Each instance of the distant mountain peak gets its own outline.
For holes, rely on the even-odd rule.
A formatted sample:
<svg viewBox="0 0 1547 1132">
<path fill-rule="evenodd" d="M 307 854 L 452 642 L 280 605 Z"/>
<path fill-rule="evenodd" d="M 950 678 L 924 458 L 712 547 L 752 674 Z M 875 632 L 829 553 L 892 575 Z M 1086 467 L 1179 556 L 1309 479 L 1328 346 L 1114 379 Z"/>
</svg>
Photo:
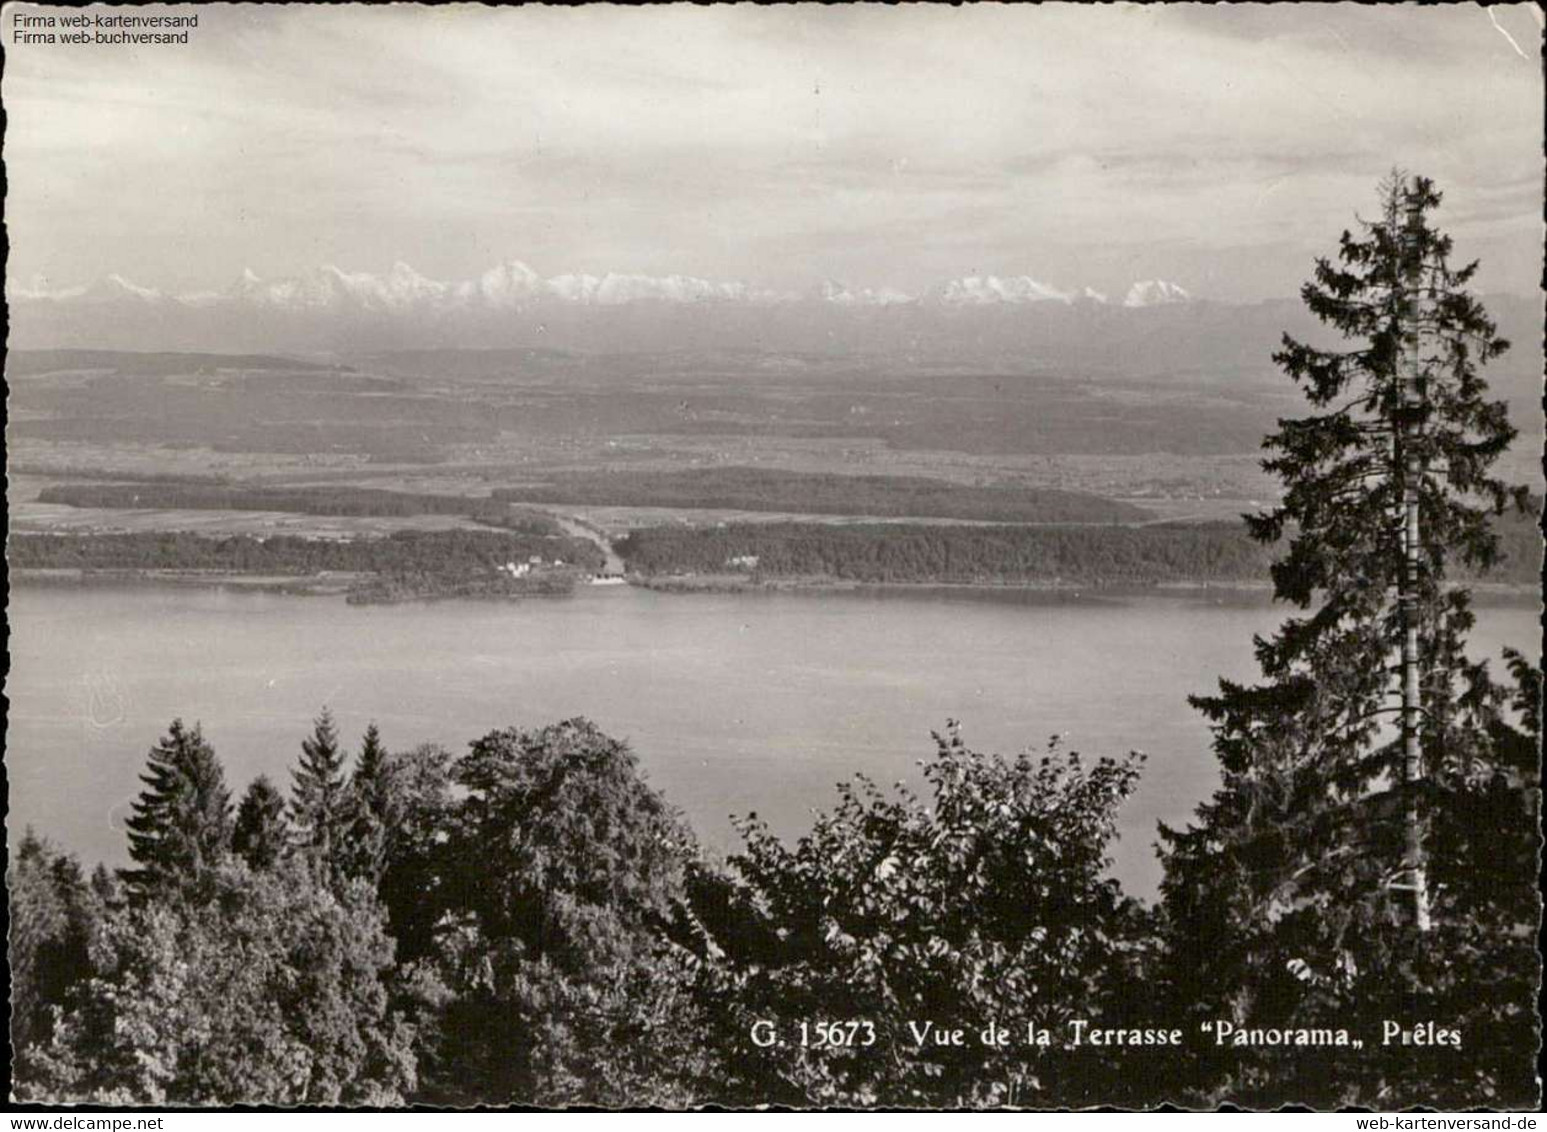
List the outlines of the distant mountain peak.
<svg viewBox="0 0 1547 1132">
<path fill-rule="evenodd" d="M 940 302 L 950 305 L 1021 304 L 1043 302 L 1072 303 L 1074 295 L 1026 275 L 1005 277 L 989 276 L 970 276 L 948 282 L 938 292 Z"/>
<path fill-rule="evenodd" d="M 117 273 L 110 273 L 85 287 L 55 292 L 50 298 L 78 298 L 94 302 L 128 301 L 145 304 L 158 302 L 164 297 L 159 290 L 138 285 Z"/>
<path fill-rule="evenodd" d="M 1154 279 L 1136 282 L 1131 286 L 1123 302 L 1124 306 L 1132 308 L 1191 302 L 1193 296 L 1178 284 L 1166 280 Z"/>
<path fill-rule="evenodd" d="M 915 302 L 914 296 L 892 288 L 853 288 L 836 280 L 827 279 L 816 289 L 815 297 L 821 301 L 841 306 L 887 306 Z"/>
</svg>

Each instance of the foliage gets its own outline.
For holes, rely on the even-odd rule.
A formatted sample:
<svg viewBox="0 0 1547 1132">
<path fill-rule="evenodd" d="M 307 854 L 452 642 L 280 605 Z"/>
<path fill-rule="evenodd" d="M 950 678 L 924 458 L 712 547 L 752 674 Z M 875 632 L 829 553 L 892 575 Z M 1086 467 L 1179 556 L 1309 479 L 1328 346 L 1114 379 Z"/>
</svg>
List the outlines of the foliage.
<svg viewBox="0 0 1547 1132">
<path fill-rule="evenodd" d="M 1224 785 L 1187 831 L 1168 831 L 1163 903 L 1168 944 L 1168 1010 L 1192 1027 L 1221 1018 L 1268 1028 L 1344 1027 L 1373 1047 L 1354 1055 L 1338 1048 L 1259 1050 L 1197 1048 L 1175 1078 L 1191 1084 L 1194 1101 L 1276 1105 L 1291 1100 L 1319 1106 L 1534 1107 L 1534 1052 L 1540 1043 L 1535 1001 L 1541 966 L 1534 944 L 1541 911 L 1534 879 L 1541 846 L 1538 779 L 1540 670 L 1524 666 L 1515 672 L 1520 724 L 1496 718 L 1487 726 L 1496 759 L 1486 776 L 1468 781 L 1447 776 L 1425 792 L 1434 929 L 1419 938 L 1405 910 L 1382 901 L 1390 860 L 1400 852 L 1394 800 L 1382 794 L 1327 814 L 1281 793 L 1259 775 L 1226 773 Z M 1390 1019 L 1409 1031 L 1427 1019 L 1460 1034 L 1461 1047 L 1382 1045 L 1382 1025 Z"/>
<path fill-rule="evenodd" d="M 889 797 L 863 778 L 841 786 L 837 808 L 818 815 L 813 832 L 787 847 L 753 816 L 742 824 L 747 850 L 730 861 L 730 891 L 721 895 L 719 915 L 703 914 L 726 958 L 706 976 L 706 994 L 717 1003 L 727 1066 L 726 1099 L 739 1103 L 822 1105 L 980 1106 L 1121 1103 L 1125 1093 L 1124 1058 L 1090 1048 L 1067 1051 L 1073 1018 L 1109 1027 L 1135 1018 L 1146 917 L 1105 874 L 1118 806 L 1135 787 L 1142 755 L 1087 764 L 1053 740 L 1041 758 L 1025 753 L 1012 760 L 968 750 L 953 722 L 925 770 L 933 806 L 904 791 Z M 860 1023 L 858 1042 L 820 1048 L 800 1043 L 801 1024 Z M 751 1044 L 753 1022 L 771 1019 L 785 1044 L 762 1049 Z M 991 1022 L 1013 1029 L 1012 1045 L 983 1046 L 977 1034 Z M 968 1035 L 962 1046 L 938 1046 L 935 1035 L 960 1028 Z M 1049 1034 L 1052 1045 L 1026 1044 L 1027 1025 Z M 914 1027 L 932 1026 L 921 1046 Z"/>
<path fill-rule="evenodd" d="M 756 556 L 755 576 L 826 578 L 868 583 L 979 583 L 1111 585 L 1149 585 L 1171 582 L 1257 583 L 1270 566 L 1270 555 L 1235 523 L 1169 523 L 1137 527 L 1107 526 L 986 527 L 953 525 L 780 523 L 733 524 L 712 528 L 659 527 L 634 530 L 616 545 L 632 572 L 653 576 L 687 573 L 722 574 L 735 570 L 734 559 Z M 1490 526 L 1502 549 L 1488 576 L 1495 580 L 1534 585 L 1541 571 L 1541 543 L 1534 518 L 1499 517 Z"/>
<path fill-rule="evenodd" d="M 459 901 L 496 937 L 519 940 L 534 957 L 544 955 L 571 966 L 630 949 L 633 938 L 653 920 L 665 919 L 680 888 L 683 850 L 691 838 L 675 813 L 637 774 L 637 761 L 626 745 L 603 734 L 589 721 L 577 719 L 531 731 L 512 729 L 491 733 L 478 740 L 454 768 L 455 779 L 468 793 L 460 811 L 454 850 L 465 870 Z"/>
<path fill-rule="evenodd" d="M 685 572 L 725 573 L 733 559 L 755 556 L 759 575 L 825 577 L 869 583 L 887 582 L 1144 584 L 1188 580 L 1237 581 L 1258 577 L 1263 565 L 1259 551 L 1225 524 L 1131 527 L 1101 526 L 992 527 L 951 525 L 770 523 L 729 525 L 711 529 L 650 528 L 631 532 L 617 547 L 633 571 L 653 575 Z"/>
<path fill-rule="evenodd" d="M 547 568 L 519 578 L 498 570 L 458 574 L 442 571 L 415 573 L 400 573 L 368 579 L 351 586 L 347 599 L 350 604 L 380 604 L 431 599 L 457 599 L 470 600 L 566 596 L 572 593 L 580 577 L 580 571 L 572 566 Z"/>
<path fill-rule="evenodd" d="M 367 880 L 373 887 L 379 884 L 385 865 L 385 855 L 391 806 L 387 767 L 389 755 L 382 743 L 377 725 L 372 721 L 363 736 L 360 752 L 349 780 L 345 806 L 345 824 L 347 829 L 341 854 L 346 874 Z"/>
<path fill-rule="evenodd" d="M 314 722 L 313 734 L 302 742 L 302 755 L 293 773 L 291 812 L 298 848 L 325 876 L 336 876 L 342 871 L 348 820 L 345 773 L 343 769 L 347 756 L 339 744 L 337 732 L 330 712 L 326 707 Z"/>
<path fill-rule="evenodd" d="M 286 804 L 283 796 L 267 776 L 260 776 L 250 784 L 239 805 L 232 835 L 232 851 L 255 870 L 271 869 L 290 848 L 291 833 L 285 815 Z"/>
<path fill-rule="evenodd" d="M 610 1106 L 684 1102 L 673 1073 L 661 1070 L 678 1046 L 667 1035 L 693 1033 L 677 1023 L 688 1002 L 671 970 L 682 962 L 666 934 L 682 903 L 684 866 L 692 850 L 692 837 L 675 813 L 639 778 L 635 756 L 586 720 L 576 719 L 533 731 L 507 730 L 486 734 L 454 768 L 455 781 L 466 793 L 454 817 L 446 918 L 438 935 L 444 981 L 454 996 L 444 1011 L 430 1095 L 445 1103 L 586 1103 Z"/>
<path fill-rule="evenodd" d="M 385 767 L 389 754 L 382 744 L 379 729 L 373 720 L 362 738 L 361 748 L 351 780 L 353 790 L 364 799 L 373 811 L 381 813 L 384 807 L 386 790 Z"/>
<path fill-rule="evenodd" d="M 407 577 L 458 578 L 488 574 L 509 561 L 524 562 L 535 555 L 546 561 L 558 560 L 596 571 L 604 565 L 600 550 L 588 539 L 470 530 L 440 531 L 401 531 L 385 537 L 363 537 L 347 541 L 304 538 L 290 535 L 213 537 L 188 532 L 154 532 L 80 535 L 18 534 L 8 544 L 10 566 L 19 569 L 152 570 L 176 569 L 224 571 L 261 574 L 364 573 Z"/>
<path fill-rule="evenodd" d="M 160 889 L 196 883 L 226 855 L 230 837 L 230 798 L 218 758 L 197 724 L 190 730 L 177 718 L 164 738 L 149 752 L 146 772 L 140 779 L 147 785 L 133 805 L 133 812 L 128 820 L 130 855 L 137 867 L 121 874 L 132 893 L 142 898 Z"/>
<path fill-rule="evenodd" d="M 352 880 L 312 868 L 307 851 L 283 852 L 277 793 L 261 779 L 244 794 L 232 856 L 195 887 L 158 887 L 136 902 L 117 902 L 105 875 L 85 887 L 76 872 L 64 891 L 91 911 L 74 934 L 75 966 L 62 965 L 28 1036 L 22 1092 L 28 1099 L 119 1104 L 521 1103 L 683 1107 L 706 1102 L 1080 1103 L 1114 1096 L 1095 1084 L 1119 1062 L 1033 1050 L 1007 1058 L 926 1050 L 893 1059 L 791 1056 L 749 1046 L 749 1020 L 769 1016 L 784 1024 L 862 1005 L 895 1042 L 915 1015 L 940 1025 L 1035 1021 L 1054 1030 L 1072 1015 L 1111 1025 L 1139 1016 L 1140 999 L 1118 989 L 1140 975 L 1145 919 L 1102 874 L 1116 805 L 1134 784 L 1136 761 L 1081 766 L 1077 755 L 1005 761 L 968 753 L 953 733 L 930 772 L 937 809 L 873 799 L 867 810 L 852 793 L 792 854 L 753 823 L 747 853 L 727 876 L 703 862 L 682 819 L 642 780 L 630 750 L 582 719 L 539 729 L 490 732 L 457 762 L 434 745 L 390 755 L 370 733 L 346 794 L 380 823 L 379 874 Z M 342 780 L 337 740 L 325 715 L 306 744 L 306 800 Z M 51 894 L 49 935 L 59 937 L 61 899 Z"/>
<path fill-rule="evenodd" d="M 409 751 L 386 756 L 381 776 L 383 787 L 378 803 L 383 839 L 380 848 L 380 873 L 376 887 L 387 912 L 390 931 L 397 943 L 399 963 L 411 963 L 435 952 L 437 926 L 448 906 L 449 841 L 454 813 L 451 753 L 436 744 L 423 744 Z"/>
<path fill-rule="evenodd" d="M 1256 646 L 1264 682 L 1252 687 L 1221 680 L 1220 695 L 1193 700 L 1211 720 L 1224 783 L 1187 830 L 1162 830 L 1172 1006 L 1185 1017 L 1284 1027 L 1344 1026 L 1376 1043 L 1386 1019 L 1410 1029 L 1428 1018 L 1462 1030 L 1465 1051 L 1402 1046 L 1355 1058 L 1334 1049 L 1200 1053 L 1188 1070 L 1199 1096 L 1259 1103 L 1270 1097 L 1316 1104 L 1515 1104 L 1535 1094 L 1522 1007 L 1537 970 L 1525 940 L 1539 916 L 1526 893 L 1538 842 L 1527 831 L 1537 773 L 1506 717 L 1506 694 L 1464 650 L 1472 619 L 1467 590 L 1446 584 L 1451 561 L 1486 570 L 1498 557 L 1495 515 L 1524 498 L 1488 473 L 1514 435 L 1502 402 L 1490 401 L 1476 368 L 1507 348 L 1480 305 L 1464 289 L 1477 265 L 1451 268 L 1451 243 L 1425 220 L 1441 199 L 1428 181 L 1393 178 L 1383 189 L 1384 218 L 1342 238 L 1339 267 L 1322 259 L 1302 295 L 1313 312 L 1358 344 L 1345 351 L 1323 350 L 1287 338 L 1277 359 L 1316 411 L 1268 436 L 1265 466 L 1287 486 L 1279 507 L 1247 519 L 1252 536 L 1265 544 L 1290 539 L 1272 572 L 1276 596 L 1306 611 Z M 1401 745 L 1386 726 L 1399 690 L 1393 667 L 1410 616 L 1418 634 L 1423 785 L 1402 785 Z M 1432 871 L 1434 931 L 1423 933 L 1412 921 L 1403 818 L 1412 801 L 1422 808 Z M 1423 529 L 1416 578 L 1404 577 L 1404 490 L 1416 491 Z M 1415 368 L 1404 354 L 1415 338 L 1422 343 Z M 1421 275 L 1421 305 L 1409 280 Z"/>
<path fill-rule="evenodd" d="M 26 1059 L 31 1050 L 51 1040 L 58 1013 L 79 983 L 90 973 L 89 948 L 93 929 L 103 910 L 99 895 L 86 883 L 76 858 L 59 852 L 28 828 L 21 840 L 6 873 L 8 921 L 8 963 L 10 978 L 10 1033 L 12 1048 L 22 1056 L 18 1076 L 26 1077 Z"/>
<path fill-rule="evenodd" d="M 392 951 L 376 905 L 362 888 L 335 894 L 318 885 L 297 861 L 260 873 L 233 861 L 213 872 L 207 892 L 196 899 L 174 896 L 118 909 L 107 918 L 92 945 L 92 972 L 47 1045 L 36 1051 L 37 1071 L 27 1086 L 28 1098 L 53 1103 L 174 1106 L 249 1104 L 301 1105 L 401 1103 L 415 1083 L 410 1030 L 390 1009 L 383 977 L 391 971 Z"/>
<path fill-rule="evenodd" d="M 766 523 L 699 529 L 655 528 L 633 531 L 616 546 L 634 571 L 649 575 L 724 572 L 731 557 L 757 555 L 762 576 L 824 576 L 864 582 L 939 582 L 968 581 L 1144 585 L 1177 581 L 1256 582 L 1268 568 L 1270 556 L 1234 523 L 1160 524 L 1142 527 L 968 527 L 879 524 Z M 532 591 L 493 573 L 499 565 L 536 556 L 549 563 L 557 558 L 582 570 L 600 571 L 604 564 L 594 543 L 578 538 L 530 538 L 475 531 L 413 532 L 341 542 L 283 535 L 214 537 L 180 532 L 125 534 L 13 534 L 7 548 L 11 566 L 18 569 L 140 570 L 208 570 L 270 575 L 301 575 L 331 572 L 381 575 L 378 583 L 361 585 L 362 597 L 377 600 L 465 591 L 469 596 Z M 1504 515 L 1491 520 L 1501 557 L 1486 573 L 1493 580 L 1533 586 L 1542 569 L 1542 546 L 1534 516 Z M 1461 564 L 1462 577 L 1478 573 Z"/>
</svg>

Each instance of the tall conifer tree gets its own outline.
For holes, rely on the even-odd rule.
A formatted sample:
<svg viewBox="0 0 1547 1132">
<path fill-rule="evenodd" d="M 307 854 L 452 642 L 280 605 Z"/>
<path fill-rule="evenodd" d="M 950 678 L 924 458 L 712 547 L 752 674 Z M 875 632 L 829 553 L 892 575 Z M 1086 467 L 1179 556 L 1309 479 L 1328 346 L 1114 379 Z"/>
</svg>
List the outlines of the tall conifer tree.
<svg viewBox="0 0 1547 1132">
<path fill-rule="evenodd" d="M 1301 295 L 1311 311 L 1351 342 L 1341 350 L 1286 339 L 1274 359 L 1301 388 L 1314 411 L 1267 437 L 1265 465 L 1286 487 L 1278 507 L 1246 518 L 1253 537 L 1268 544 L 1288 538 L 1288 551 L 1272 567 L 1275 596 L 1303 611 L 1255 646 L 1263 681 L 1250 687 L 1222 680 L 1219 695 L 1193 700 L 1211 721 L 1224 784 L 1189 830 L 1162 830 L 1166 868 L 1164 894 L 1179 1006 L 1278 1026 L 1362 1010 L 1404 1018 L 1420 1005 L 1459 1017 L 1469 1000 L 1450 999 L 1464 970 L 1481 980 L 1522 975 L 1508 941 L 1522 929 L 1515 900 L 1494 900 L 1483 879 L 1500 861 L 1528 884 L 1534 851 L 1524 838 L 1489 829 L 1503 811 L 1520 818 L 1530 779 L 1503 752 L 1505 694 L 1463 650 L 1473 619 L 1468 591 L 1446 583 L 1451 562 L 1486 569 L 1499 555 L 1490 517 L 1527 498 L 1492 475 L 1491 467 L 1515 436 L 1503 402 L 1490 400 L 1478 368 L 1508 348 L 1482 307 L 1465 289 L 1478 265 L 1451 266 L 1452 241 L 1429 224 L 1441 198 L 1430 181 L 1393 174 L 1381 187 L 1382 216 L 1342 236 L 1338 264 L 1322 258 Z M 1497 1082 L 1506 1071 L 1452 1057 L 1444 1067 L 1417 1067 L 1409 1051 L 1361 1061 L 1375 1079 L 1426 1081 L 1431 1071 Z M 1280 1099 L 1346 1101 L 1335 1090 L 1351 1061 L 1325 1065 L 1314 1058 L 1291 1063 L 1329 1092 Z M 1235 1096 L 1250 1096 L 1250 1066 L 1233 1068 Z"/>
<path fill-rule="evenodd" d="M 293 775 L 291 810 L 299 847 L 315 862 L 329 869 L 337 867 L 347 816 L 346 778 L 343 769 L 346 755 L 339 743 L 337 731 L 330 711 L 325 707 L 314 723 L 313 734 L 302 742 L 302 755 Z"/>
<path fill-rule="evenodd" d="M 287 850 L 290 836 L 285 816 L 285 799 L 266 775 L 261 775 L 251 783 L 238 808 L 231 848 L 253 869 L 268 869 L 273 867 Z"/>
<path fill-rule="evenodd" d="M 231 833 L 230 797 L 219 760 L 197 724 L 190 730 L 177 718 L 164 738 L 149 752 L 146 773 L 140 776 L 146 787 L 134 803 L 132 815 L 127 821 L 131 857 L 136 867 L 121 873 L 133 896 L 142 897 L 196 880 L 226 855 Z"/>
<path fill-rule="evenodd" d="M 378 726 L 373 722 L 368 724 L 349 784 L 347 845 L 343 854 L 350 874 L 367 878 L 373 884 L 378 883 L 385 867 L 392 816 L 391 789 L 388 752 L 381 742 Z"/>
</svg>

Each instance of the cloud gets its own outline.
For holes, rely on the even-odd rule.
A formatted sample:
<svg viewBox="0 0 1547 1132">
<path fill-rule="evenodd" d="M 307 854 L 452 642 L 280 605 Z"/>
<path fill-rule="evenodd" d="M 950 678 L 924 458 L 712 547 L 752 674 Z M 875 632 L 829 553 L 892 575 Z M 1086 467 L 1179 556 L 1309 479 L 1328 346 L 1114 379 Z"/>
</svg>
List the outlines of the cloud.
<svg viewBox="0 0 1547 1132">
<path fill-rule="evenodd" d="M 911 292 L 934 278 L 1018 274 L 1024 266 L 1122 291 L 1140 261 L 1147 276 L 1185 273 L 1148 257 L 1164 247 L 1191 258 L 1249 247 L 1286 249 L 1280 259 L 1186 273 L 1241 293 L 1292 291 L 1302 272 L 1286 265 L 1323 251 L 1393 163 L 1424 170 L 1447 188 L 1447 220 L 1520 269 L 1528 257 L 1508 244 L 1540 216 L 1541 74 L 1512 51 L 1482 9 L 1397 6 L 1044 6 L 375 7 L 210 6 L 188 48 L 71 52 L 12 49 L 5 78 L 13 272 L 73 280 L 118 271 L 173 287 L 218 286 L 240 262 L 277 275 L 329 260 L 385 267 L 401 257 L 439 276 L 462 276 L 495 259 L 520 256 L 547 271 L 685 273 L 799 287 L 826 276 Z M 1540 42 L 1525 6 L 1490 9 L 1520 44 Z M 1106 263 L 1106 279 L 1079 268 Z"/>
</svg>

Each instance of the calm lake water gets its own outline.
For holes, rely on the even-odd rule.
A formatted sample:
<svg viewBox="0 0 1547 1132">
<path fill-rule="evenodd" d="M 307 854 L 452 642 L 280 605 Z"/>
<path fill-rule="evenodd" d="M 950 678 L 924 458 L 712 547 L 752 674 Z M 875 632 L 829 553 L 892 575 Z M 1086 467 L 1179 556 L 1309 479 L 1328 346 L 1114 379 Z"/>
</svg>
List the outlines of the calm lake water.
<svg viewBox="0 0 1547 1132">
<path fill-rule="evenodd" d="M 1217 676 L 1253 677 L 1251 634 L 1271 631 L 1283 614 L 1264 602 L 1220 604 L 1188 597 L 1145 596 L 1128 601 L 1048 602 L 967 593 L 672 595 L 625 587 L 588 589 L 571 598 L 508 604 L 454 602 L 359 608 L 335 599 L 163 587 L 21 588 L 12 590 L 7 767 L 10 778 L 9 836 L 14 843 L 28 823 L 90 862 L 125 860 L 123 822 L 148 750 L 175 716 L 201 721 L 224 763 L 234 796 L 261 772 L 285 787 L 313 715 L 328 704 L 352 745 L 373 718 L 395 750 L 433 739 L 457 751 L 488 730 L 586 715 L 609 733 L 630 740 L 651 783 L 685 811 L 702 838 L 720 852 L 737 846 L 728 817 L 756 810 L 788 837 L 808 829 L 811 809 L 833 804 L 835 782 L 859 771 L 882 783 L 919 782 L 918 761 L 933 754 L 930 732 L 957 717 L 970 747 L 1007 753 L 1042 745 L 1055 731 L 1088 757 L 1141 748 L 1150 755 L 1141 787 L 1124 811 L 1115 871 L 1136 895 L 1152 896 L 1160 874 L 1153 850 L 1155 822 L 1182 823 L 1216 781 L 1206 727 L 1185 696 L 1213 690 Z M 1473 637 L 1475 654 L 1494 657 L 1505 643 L 1534 653 L 1539 639 L 1535 608 L 1485 608 Z"/>
</svg>

